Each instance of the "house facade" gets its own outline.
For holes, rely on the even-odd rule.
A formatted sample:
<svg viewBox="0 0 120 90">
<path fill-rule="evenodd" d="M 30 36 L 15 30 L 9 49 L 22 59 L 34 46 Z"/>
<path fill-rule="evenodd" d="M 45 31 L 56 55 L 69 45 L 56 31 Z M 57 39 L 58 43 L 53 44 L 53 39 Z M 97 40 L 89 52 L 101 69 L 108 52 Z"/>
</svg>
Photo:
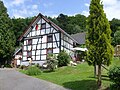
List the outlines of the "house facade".
<svg viewBox="0 0 120 90">
<path fill-rule="evenodd" d="M 58 26 L 41 14 L 39 14 L 28 27 L 24 33 L 23 33 L 19 39 L 19 41 L 23 41 L 24 43 L 22 49 L 22 56 L 21 65 L 29 65 L 29 61 L 32 60 L 32 63 L 39 63 L 37 64 L 42 65 L 46 60 L 47 54 L 54 53 L 52 54 L 58 55 L 61 50 L 65 50 L 68 54 L 72 52 L 73 52 L 71 48 L 73 48 L 78 42 L 74 39 L 68 34 Z"/>
</svg>

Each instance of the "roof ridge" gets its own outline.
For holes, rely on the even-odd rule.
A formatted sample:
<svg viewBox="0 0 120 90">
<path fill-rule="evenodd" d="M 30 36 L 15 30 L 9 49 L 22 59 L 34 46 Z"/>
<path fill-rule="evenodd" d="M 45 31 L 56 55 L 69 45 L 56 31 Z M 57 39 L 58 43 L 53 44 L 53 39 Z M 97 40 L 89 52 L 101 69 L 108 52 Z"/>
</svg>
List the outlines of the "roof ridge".
<svg viewBox="0 0 120 90">
<path fill-rule="evenodd" d="M 63 33 L 65 34 L 77 43 L 79 42 L 72 37 L 70 37 L 72 36 L 67 33 L 57 25 L 53 22 L 40 13 L 37 15 L 37 16 L 31 23 L 20 37 L 18 40 L 21 41 L 22 40 L 24 35 L 25 35 L 32 24 L 36 21 L 39 16 L 41 16 L 47 23 L 51 23 L 52 25 Z"/>
</svg>

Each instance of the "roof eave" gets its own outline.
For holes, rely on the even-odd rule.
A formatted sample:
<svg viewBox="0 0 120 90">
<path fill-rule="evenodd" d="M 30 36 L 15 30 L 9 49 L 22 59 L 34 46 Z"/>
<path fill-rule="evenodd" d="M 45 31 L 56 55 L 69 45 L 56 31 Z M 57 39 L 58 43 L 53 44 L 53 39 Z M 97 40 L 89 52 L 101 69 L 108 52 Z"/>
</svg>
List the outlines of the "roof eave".
<svg viewBox="0 0 120 90">
<path fill-rule="evenodd" d="M 31 27 L 39 17 L 42 17 L 47 23 L 51 23 L 52 26 L 59 30 L 70 38 L 75 42 L 79 44 L 79 42 L 77 41 L 72 37 L 68 34 L 62 29 L 57 25 L 50 20 L 48 19 L 40 13 L 39 13 L 37 17 L 35 18 L 24 32 L 20 37 L 18 40 L 19 41 L 20 41 L 24 38 L 22 37 L 26 37 L 24 36 L 30 31 Z"/>
<path fill-rule="evenodd" d="M 31 23 L 23 33 L 19 38 L 18 41 L 21 41 L 26 34 L 28 33 L 29 29 L 31 29 L 31 27 L 35 22 L 41 14 L 39 13 L 35 19 L 33 19 L 33 21 Z"/>
</svg>

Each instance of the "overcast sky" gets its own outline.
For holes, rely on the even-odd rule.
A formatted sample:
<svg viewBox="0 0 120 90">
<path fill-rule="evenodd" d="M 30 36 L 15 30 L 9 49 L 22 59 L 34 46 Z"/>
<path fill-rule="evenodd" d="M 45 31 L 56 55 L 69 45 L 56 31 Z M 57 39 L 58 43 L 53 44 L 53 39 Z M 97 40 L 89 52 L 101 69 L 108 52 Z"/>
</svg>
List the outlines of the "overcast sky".
<svg viewBox="0 0 120 90">
<path fill-rule="evenodd" d="M 61 13 L 69 15 L 82 14 L 86 16 L 90 15 L 89 14 L 89 8 L 90 0 L 2 0 L 7 8 L 8 9 L 8 13 L 12 19 L 12 17 L 18 18 L 21 17 L 21 18 L 30 17 L 38 15 L 38 13 L 42 13 L 43 15 L 52 16 L 50 17 L 55 17 L 59 15 Z M 120 19 L 120 0 L 103 0 L 104 8 L 104 10 L 106 14 L 108 19 L 110 20 L 114 18 Z"/>
</svg>

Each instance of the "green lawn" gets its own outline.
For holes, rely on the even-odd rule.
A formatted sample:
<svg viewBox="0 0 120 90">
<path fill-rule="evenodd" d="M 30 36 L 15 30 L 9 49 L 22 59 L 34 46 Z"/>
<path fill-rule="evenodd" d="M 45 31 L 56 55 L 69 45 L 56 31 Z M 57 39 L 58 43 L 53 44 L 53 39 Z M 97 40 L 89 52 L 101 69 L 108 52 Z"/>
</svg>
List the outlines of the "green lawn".
<svg viewBox="0 0 120 90">
<path fill-rule="evenodd" d="M 80 64 L 75 67 L 68 66 L 59 68 L 54 72 L 44 72 L 40 75 L 39 76 L 35 76 L 35 77 L 49 81 L 60 85 L 64 87 L 69 88 L 73 90 L 97 90 L 96 81 L 98 80 L 93 77 L 94 76 L 93 71 L 93 66 L 89 66 L 86 62 L 81 64 Z M 108 76 L 107 78 L 107 70 L 103 69 L 102 72 L 102 89 L 104 89 L 108 87 L 110 87 L 108 86 L 112 83 L 109 80 Z M 116 60 L 113 60 L 111 65 L 108 67 L 106 68 L 108 68 L 112 67 L 116 65 L 120 66 L 120 60 L 118 59 L 114 59 Z"/>
<path fill-rule="evenodd" d="M 86 90 L 90 87 L 91 87 L 91 90 L 94 90 L 96 87 L 96 83 L 94 82 L 96 82 L 94 78 L 93 77 L 93 68 L 92 66 L 88 66 L 87 63 L 83 63 L 85 64 L 79 64 L 78 66 L 74 67 L 69 66 L 65 67 L 58 68 L 55 72 L 46 73 L 42 73 L 41 75 L 35 77 L 39 78 L 55 83 L 63 86 L 67 88 L 70 88 L 74 90 L 83 90 L 87 89 Z M 87 86 L 88 85 L 90 86 Z"/>
</svg>

